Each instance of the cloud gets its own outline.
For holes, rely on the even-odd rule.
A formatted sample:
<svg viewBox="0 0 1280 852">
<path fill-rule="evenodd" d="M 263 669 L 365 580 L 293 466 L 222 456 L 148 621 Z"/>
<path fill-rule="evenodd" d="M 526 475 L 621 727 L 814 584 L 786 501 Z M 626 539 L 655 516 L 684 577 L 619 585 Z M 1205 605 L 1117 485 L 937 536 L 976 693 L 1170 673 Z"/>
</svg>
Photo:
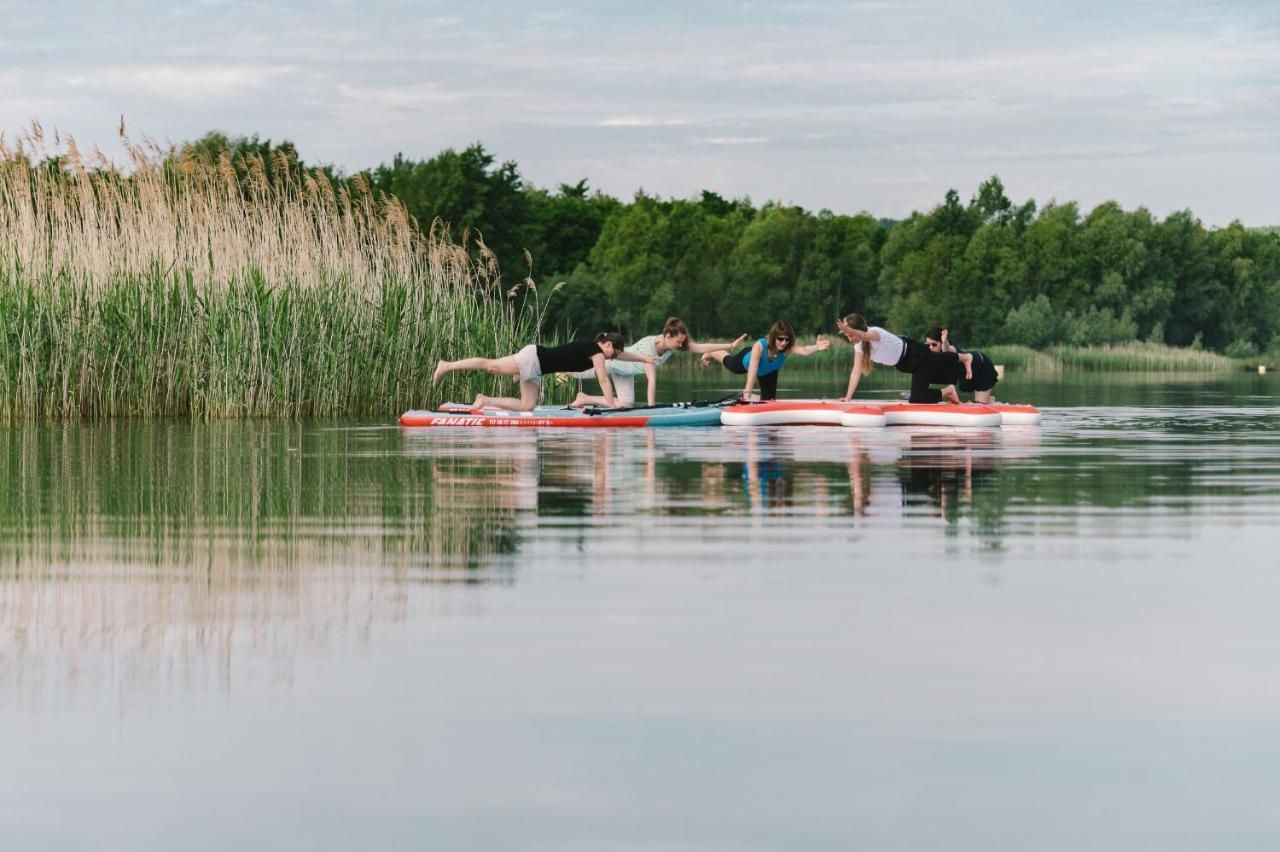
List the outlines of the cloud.
<svg viewBox="0 0 1280 852">
<path fill-rule="evenodd" d="M 715 145 L 725 145 L 732 146 L 765 144 L 771 141 L 770 137 L 764 136 L 714 136 L 712 137 L 695 137 L 695 141 L 702 144 Z"/>
<path fill-rule="evenodd" d="M 6 24 L 0 61 L 0 128 L 16 129 L 36 114 L 48 125 L 74 126 L 81 141 L 110 139 L 115 116 L 124 111 L 138 132 L 178 140 L 213 126 L 292 139 L 310 156 L 354 169 L 373 165 L 401 149 L 422 156 L 479 140 L 543 186 L 591 175 L 594 186 L 626 197 L 641 183 L 652 192 L 681 195 L 704 185 L 730 194 L 785 195 L 802 204 L 841 209 L 832 175 L 841 174 L 859 190 L 853 205 L 897 215 L 911 201 L 899 190 L 931 175 L 920 195 L 996 172 L 1028 182 L 1010 191 L 1042 196 L 1068 173 L 1080 191 L 1144 202 L 1162 192 L 1153 170 L 1179 170 L 1180 157 L 1211 153 L 1260 157 L 1280 140 L 1280 27 L 1257 7 L 1193 0 L 1177 4 L 1088 2 L 1080 8 L 981 0 L 955 5 L 938 2 L 807 2 L 751 0 L 749 8 L 690 0 L 677 14 L 646 4 L 601 4 L 578 0 L 533 0 L 514 16 L 495 6 L 333 4 L 321 16 L 296 3 L 257 5 L 227 0 L 218 9 L 187 2 L 180 17 L 156 16 L 144 32 L 125 25 L 131 16 L 71 0 L 71 8 L 34 6 Z M 1277 173 L 1273 167 L 1235 188 L 1205 180 L 1202 204 L 1275 219 L 1262 186 Z M 139 0 L 123 0 L 140 15 L 147 9 Z M 1199 209 L 1193 185 L 1184 203 Z"/>
<path fill-rule="evenodd" d="M 602 127 L 664 127 L 683 126 L 688 123 L 682 119 L 659 119 L 636 117 L 612 117 L 601 120 L 597 126 Z"/>
<path fill-rule="evenodd" d="M 141 94 L 166 99 L 226 97 L 242 93 L 247 89 L 261 89 L 278 82 L 279 78 L 293 73 L 296 69 L 288 66 L 222 66 L 184 67 L 169 65 L 130 65 L 93 68 L 82 71 L 54 74 L 54 84 L 74 90 L 117 91 L 133 96 Z"/>
</svg>

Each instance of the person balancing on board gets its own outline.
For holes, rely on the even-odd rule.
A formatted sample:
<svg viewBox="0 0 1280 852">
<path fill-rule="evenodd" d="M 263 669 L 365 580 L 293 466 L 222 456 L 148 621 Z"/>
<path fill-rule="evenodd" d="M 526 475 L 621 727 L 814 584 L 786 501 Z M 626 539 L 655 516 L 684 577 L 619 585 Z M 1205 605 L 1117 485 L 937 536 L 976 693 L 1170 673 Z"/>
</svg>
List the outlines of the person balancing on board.
<svg viewBox="0 0 1280 852">
<path fill-rule="evenodd" d="M 644 375 L 647 380 L 647 401 L 649 406 L 656 405 L 657 376 L 656 371 L 677 352 L 684 351 L 699 354 L 722 350 L 732 349 L 746 339 L 745 333 L 732 343 L 696 343 L 690 337 L 688 329 L 679 318 L 669 317 L 666 321 L 661 334 L 644 337 L 627 347 L 626 351 L 641 355 L 647 355 L 656 357 L 655 363 L 641 363 L 616 359 L 609 362 L 607 367 L 616 395 L 623 405 L 633 405 L 635 398 L 635 376 Z M 605 404 L 603 397 L 580 393 L 571 406 L 576 407 Z M 594 370 L 574 374 L 575 378 L 584 379 L 594 376 Z"/>
<path fill-rule="evenodd" d="M 949 402 L 956 403 L 960 401 L 952 385 L 960 369 L 970 380 L 973 375 L 973 357 L 970 353 L 935 352 L 923 344 L 909 338 L 900 337 L 880 327 L 869 326 L 861 315 L 852 313 L 837 321 L 837 328 L 855 347 L 854 363 L 844 401 L 852 399 L 861 377 L 870 373 L 872 362 L 893 367 L 900 371 L 911 375 L 910 403 L 936 403 L 945 397 Z M 932 384 L 947 385 L 946 393 L 930 386 Z"/>
<path fill-rule="evenodd" d="M 542 376 L 558 373 L 573 373 L 593 369 L 603 391 L 606 405 L 612 408 L 619 407 L 608 376 L 606 362 L 615 359 L 653 364 L 658 360 L 654 357 L 625 352 L 623 337 L 615 332 L 602 332 L 590 340 L 581 340 L 554 347 L 531 344 L 511 355 L 500 358 L 471 357 L 453 361 L 440 360 L 433 375 L 433 385 L 451 372 L 462 370 L 480 371 L 516 378 L 520 381 L 521 398 L 477 396 L 472 404 L 473 409 L 495 408 L 513 411 L 533 411 L 538 401 Z"/>
<path fill-rule="evenodd" d="M 796 345 L 795 332 L 789 323 L 780 320 L 775 322 L 766 336 L 756 341 L 750 346 L 730 355 L 726 349 L 703 353 L 702 362 L 705 367 L 714 359 L 732 373 L 747 376 L 741 399 L 748 400 L 758 377 L 760 387 L 760 401 L 776 400 L 778 376 L 789 355 L 808 356 L 828 348 L 831 342 L 820 335 L 814 344 Z"/>
<path fill-rule="evenodd" d="M 966 377 L 962 369 L 958 368 L 955 377 L 954 390 L 973 394 L 974 402 L 983 404 L 996 402 L 992 391 L 999 378 L 995 365 L 990 356 L 976 350 L 960 349 L 950 342 L 948 329 L 941 327 L 934 327 L 925 334 L 925 343 L 933 352 L 967 352 L 973 356 L 972 377 Z M 944 388 L 942 392 L 945 397 L 948 393 L 948 388 Z"/>
</svg>

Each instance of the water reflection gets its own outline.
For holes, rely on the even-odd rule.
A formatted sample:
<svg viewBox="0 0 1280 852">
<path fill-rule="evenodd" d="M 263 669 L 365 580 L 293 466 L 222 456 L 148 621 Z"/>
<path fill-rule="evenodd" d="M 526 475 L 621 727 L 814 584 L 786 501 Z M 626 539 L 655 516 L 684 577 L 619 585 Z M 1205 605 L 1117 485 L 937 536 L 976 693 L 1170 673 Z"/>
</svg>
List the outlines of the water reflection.
<svg viewBox="0 0 1280 852">
<path fill-rule="evenodd" d="M 413 589 L 513 585 L 530 566 L 578 564 L 588 552 L 637 569 L 656 551 L 692 561 L 744 558 L 854 543 L 892 556 L 973 553 L 984 559 L 1028 559 L 1036 541 L 1077 538 L 1176 541 L 1195 537 L 1207 525 L 1276 516 L 1280 484 L 1275 407 L 1229 408 L 1063 408 L 1052 411 L 1044 428 L 963 430 L 802 428 L 580 431 L 440 431 L 319 424 L 109 424 L 7 429 L 0 457 L 0 617 L 9 630 L 0 642 L 4 679 L 20 694 L 40 694 L 45 679 L 75 683 L 96 669 L 128 683 L 229 684 L 233 660 L 248 660 L 269 681 L 288 683 L 298 650 L 364 644 L 378 627 L 405 622 Z"/>
</svg>

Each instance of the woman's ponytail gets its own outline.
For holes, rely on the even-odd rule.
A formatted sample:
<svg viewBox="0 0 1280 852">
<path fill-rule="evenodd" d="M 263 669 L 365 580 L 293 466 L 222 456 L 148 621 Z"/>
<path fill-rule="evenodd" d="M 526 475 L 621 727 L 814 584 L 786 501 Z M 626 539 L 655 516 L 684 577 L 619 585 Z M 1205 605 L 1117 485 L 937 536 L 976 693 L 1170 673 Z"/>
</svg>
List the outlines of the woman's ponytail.
<svg viewBox="0 0 1280 852">
<path fill-rule="evenodd" d="M 869 375 L 872 369 L 872 365 L 870 341 L 864 339 L 860 344 L 862 355 L 862 375 Z M 855 312 L 844 317 L 843 322 L 849 327 L 861 332 L 866 332 L 868 328 L 865 318 Z"/>
</svg>

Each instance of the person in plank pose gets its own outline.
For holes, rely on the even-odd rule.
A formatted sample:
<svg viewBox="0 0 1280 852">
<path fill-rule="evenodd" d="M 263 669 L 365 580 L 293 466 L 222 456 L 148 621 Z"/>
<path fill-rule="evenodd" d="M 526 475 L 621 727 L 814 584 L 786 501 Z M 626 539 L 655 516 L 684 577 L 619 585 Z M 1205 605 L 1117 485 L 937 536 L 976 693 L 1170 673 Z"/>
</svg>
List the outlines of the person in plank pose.
<svg viewBox="0 0 1280 852">
<path fill-rule="evenodd" d="M 959 398 L 951 384 L 960 369 L 967 378 L 972 378 L 973 357 L 970 353 L 935 352 L 923 344 L 909 338 L 900 337 L 880 327 L 868 325 L 861 315 L 852 313 L 837 321 L 837 328 L 855 347 L 854 362 L 844 400 L 852 399 L 862 376 L 870 373 L 873 363 L 894 367 L 900 371 L 911 375 L 910 403 L 935 403 L 944 398 L 953 403 L 959 403 Z M 949 395 L 931 387 L 932 383 L 948 385 Z"/>
<path fill-rule="evenodd" d="M 617 359 L 608 362 L 607 369 L 614 384 L 615 395 L 623 406 L 633 405 L 635 398 L 635 377 L 642 374 L 647 378 L 647 405 L 656 405 L 656 370 L 678 351 L 686 351 L 699 354 L 731 349 L 746 339 L 745 333 L 731 343 L 696 343 L 691 340 L 687 327 L 681 320 L 675 317 L 668 317 L 660 334 L 644 337 L 627 347 L 625 351 L 658 359 L 653 363 L 642 363 Z M 588 395 L 584 392 L 579 394 L 571 405 L 575 407 L 604 404 L 605 397 Z M 593 369 L 573 374 L 576 378 L 585 379 L 594 376 Z"/>
<path fill-rule="evenodd" d="M 813 345 L 796 345 L 794 331 L 788 322 L 776 321 L 766 336 L 757 340 L 749 347 L 731 354 L 726 350 L 707 352 L 702 357 L 703 366 L 708 365 L 712 359 L 716 360 L 726 369 L 733 373 L 748 376 L 741 399 L 748 400 L 758 378 L 760 385 L 760 399 L 764 401 L 776 399 L 778 374 L 784 365 L 788 355 L 808 356 L 830 347 L 830 341 L 820 335 Z"/>
<path fill-rule="evenodd" d="M 949 333 L 946 328 L 934 327 L 925 334 L 925 343 L 933 352 L 952 352 L 967 353 L 973 356 L 971 379 L 965 376 L 963 369 L 957 369 L 952 388 L 943 388 L 942 392 L 945 397 L 949 390 L 972 393 L 974 402 L 986 404 L 996 401 L 992 391 L 999 378 L 993 361 L 988 355 L 976 350 L 964 350 L 957 347 L 949 341 Z"/>
<path fill-rule="evenodd" d="M 531 344 L 511 355 L 493 359 L 480 357 L 466 358 L 455 361 L 440 360 L 433 375 L 433 385 L 451 372 L 462 370 L 484 371 L 494 375 L 510 376 L 520 381 L 521 398 L 477 396 L 472 404 L 472 409 L 493 408 L 515 411 L 532 411 L 537 404 L 542 377 L 556 373 L 574 373 L 593 369 L 604 392 L 604 404 L 611 408 L 618 407 L 607 372 L 606 363 L 616 359 L 652 364 L 657 358 L 625 352 L 622 336 L 615 332 L 602 332 L 590 340 L 580 340 L 554 347 Z"/>
</svg>

